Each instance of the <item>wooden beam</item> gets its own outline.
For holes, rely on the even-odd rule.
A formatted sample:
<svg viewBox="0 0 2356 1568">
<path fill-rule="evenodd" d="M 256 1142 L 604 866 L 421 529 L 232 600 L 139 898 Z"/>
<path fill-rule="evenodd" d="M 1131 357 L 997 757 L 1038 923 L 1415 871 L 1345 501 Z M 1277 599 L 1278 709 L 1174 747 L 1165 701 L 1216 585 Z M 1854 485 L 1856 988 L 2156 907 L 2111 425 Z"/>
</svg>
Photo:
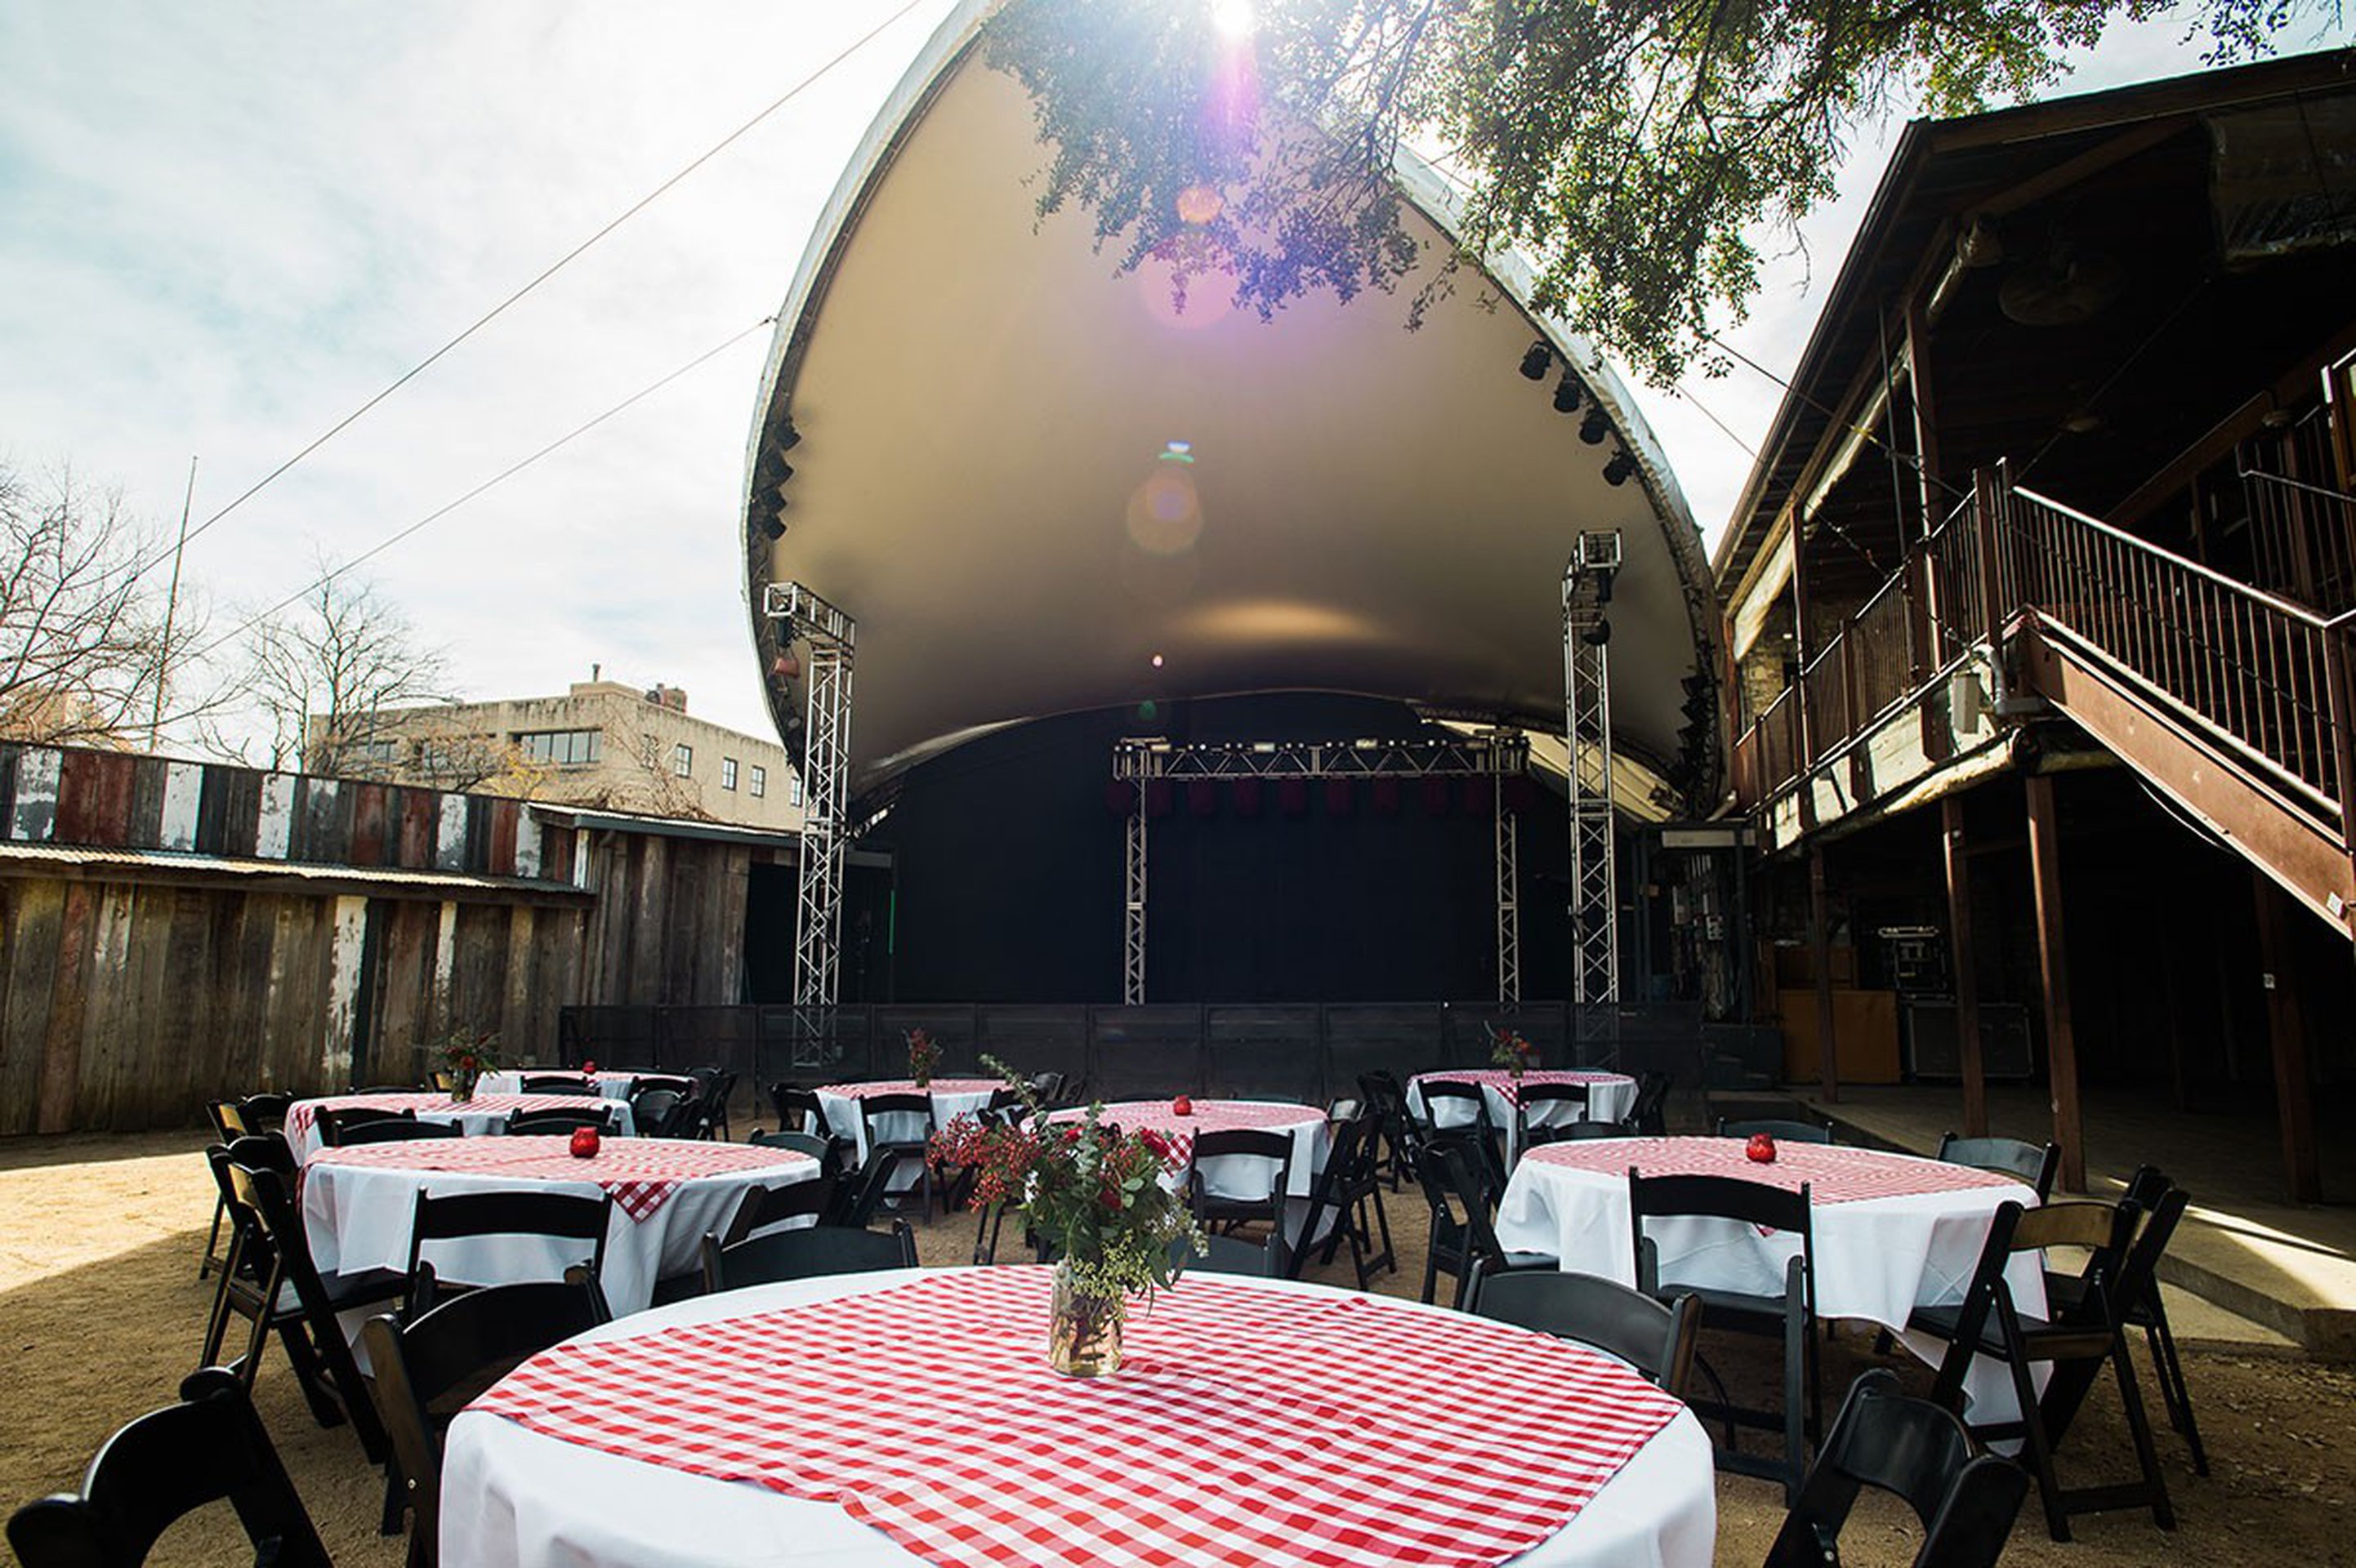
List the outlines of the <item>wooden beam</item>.
<svg viewBox="0 0 2356 1568">
<path fill-rule="evenodd" d="M 2253 885 L 2281 1138 L 2286 1182 L 2293 1201 L 2315 1204 L 2322 1200 L 2302 992 L 2299 987 L 2294 937 L 2289 926 L 2287 896 L 2271 878 L 2254 868 Z"/>
<path fill-rule="evenodd" d="M 1809 862 L 1810 901 L 1810 932 L 1822 1093 L 1827 1103 L 1838 1103 L 1839 1093 L 1830 955 L 1829 928 L 1824 850 L 1820 845 L 1811 848 Z"/>
<path fill-rule="evenodd" d="M 2062 1150 L 2061 1185 L 2072 1191 L 2085 1191 L 2085 1166 L 2078 1072 L 2070 997 L 2057 822 L 2051 775 L 2030 774 L 2026 781 L 2030 857 L 2047 1029 L 2049 1076 L 2055 1142 Z"/>
<path fill-rule="evenodd" d="M 1972 920 L 1969 859 L 1963 799 L 1953 794 L 1941 800 L 1942 830 L 1949 912 L 1952 973 L 1963 1096 L 1963 1122 L 1965 1136 L 1985 1136 L 1988 1130 L 1984 1054 L 1978 1005 L 1977 973 Z"/>
</svg>

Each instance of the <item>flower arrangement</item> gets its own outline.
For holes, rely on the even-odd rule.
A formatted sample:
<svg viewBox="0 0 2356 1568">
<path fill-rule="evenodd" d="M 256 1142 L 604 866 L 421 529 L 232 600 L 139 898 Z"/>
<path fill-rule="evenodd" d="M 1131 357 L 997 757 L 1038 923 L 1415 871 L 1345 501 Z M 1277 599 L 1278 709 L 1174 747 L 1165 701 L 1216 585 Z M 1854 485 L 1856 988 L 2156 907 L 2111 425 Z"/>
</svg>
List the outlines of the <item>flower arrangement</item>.
<svg viewBox="0 0 2356 1568">
<path fill-rule="evenodd" d="M 1492 1046 L 1491 1061 L 1494 1066 L 1505 1069 L 1517 1080 L 1525 1072 L 1537 1067 L 1538 1061 L 1536 1048 L 1517 1032 L 1505 1026 L 1491 1026 Z"/>
<path fill-rule="evenodd" d="M 439 1043 L 439 1053 L 450 1080 L 453 1100 L 470 1099 L 476 1083 L 484 1072 L 497 1070 L 501 1064 L 498 1051 L 498 1038 L 496 1032 L 482 1032 L 464 1024 L 453 1028 Z"/>
<path fill-rule="evenodd" d="M 904 1038 L 906 1045 L 909 1078 L 918 1089 L 929 1086 L 940 1062 L 942 1053 L 939 1046 L 924 1029 L 918 1028 L 905 1031 Z"/>
<path fill-rule="evenodd" d="M 1029 1231 L 1057 1256 L 1057 1323 L 1051 1337 L 1051 1357 L 1060 1370 L 1087 1376 L 1119 1365 L 1119 1327 L 1131 1296 L 1148 1298 L 1174 1281 L 1172 1244 L 1183 1236 L 1198 1250 L 1208 1249 L 1182 1197 L 1163 1178 L 1181 1163 L 1171 1139 L 1150 1128 L 1130 1133 L 1101 1120 L 1102 1104 L 1091 1104 L 1077 1120 L 1054 1123 L 1028 1083 L 997 1059 L 985 1056 L 984 1064 L 1015 1089 L 1028 1115 L 999 1124 L 961 1115 L 934 1136 L 927 1156 L 933 1166 L 967 1168 L 974 1173 L 974 1200 L 1020 1208 Z"/>
</svg>

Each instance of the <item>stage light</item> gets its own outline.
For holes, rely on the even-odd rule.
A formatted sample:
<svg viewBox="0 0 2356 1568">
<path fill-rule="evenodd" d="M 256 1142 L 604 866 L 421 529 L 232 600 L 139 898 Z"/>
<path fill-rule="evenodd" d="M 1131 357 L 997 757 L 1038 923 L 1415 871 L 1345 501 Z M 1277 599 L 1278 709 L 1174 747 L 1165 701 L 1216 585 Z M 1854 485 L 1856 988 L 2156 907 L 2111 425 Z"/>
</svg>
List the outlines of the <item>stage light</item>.
<svg viewBox="0 0 2356 1568">
<path fill-rule="evenodd" d="M 1582 634 L 1582 640 L 1588 646 L 1601 647 L 1610 642 L 1612 635 L 1612 628 L 1608 619 L 1598 618 L 1592 626 Z"/>
<path fill-rule="evenodd" d="M 1520 372 L 1524 378 L 1536 381 L 1543 379 L 1551 365 L 1553 350 L 1545 340 L 1540 339 L 1534 342 L 1525 354 L 1520 364 Z"/>
<path fill-rule="evenodd" d="M 1635 473 L 1636 463 L 1632 454 L 1622 446 L 1617 450 L 1603 468 L 1602 476 L 1608 484 L 1615 487 L 1622 485 Z"/>
<path fill-rule="evenodd" d="M 1610 432 L 1610 420 L 1600 406 L 1590 406 L 1580 428 L 1580 438 L 1587 444 L 1593 445 L 1601 443 Z"/>
<path fill-rule="evenodd" d="M 762 517 L 760 525 L 768 539 L 774 541 L 781 539 L 787 531 L 787 525 L 780 511 L 768 513 Z"/>
<path fill-rule="evenodd" d="M 1567 414 L 1577 411 L 1582 400 L 1583 389 L 1578 379 L 1566 368 L 1553 394 L 1552 405 L 1556 411 Z"/>
<path fill-rule="evenodd" d="M 771 450 L 774 454 L 780 456 L 797 447 L 802 439 L 792 420 L 788 417 L 780 425 L 772 440 Z"/>
</svg>

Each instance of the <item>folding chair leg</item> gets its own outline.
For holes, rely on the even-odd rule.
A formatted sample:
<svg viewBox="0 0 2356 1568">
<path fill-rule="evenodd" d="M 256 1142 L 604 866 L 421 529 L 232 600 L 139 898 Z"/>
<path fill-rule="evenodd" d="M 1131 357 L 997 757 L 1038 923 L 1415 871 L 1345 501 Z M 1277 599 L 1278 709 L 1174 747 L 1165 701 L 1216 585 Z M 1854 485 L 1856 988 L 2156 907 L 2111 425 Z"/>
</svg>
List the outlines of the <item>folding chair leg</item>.
<svg viewBox="0 0 2356 1568">
<path fill-rule="evenodd" d="M 1813 1339 L 1799 1303 L 1794 1302 L 1787 1307 L 1784 1339 L 1784 1450 L 1783 1464 L 1786 1509 L 1796 1506 L 1808 1467 L 1808 1431 L 1814 1421 Z"/>
<path fill-rule="evenodd" d="M 385 1468 L 385 1488 L 382 1510 L 380 1524 L 380 1535 L 389 1537 L 401 1533 L 407 1507 L 402 1475 L 397 1456 L 389 1457 Z"/>
<path fill-rule="evenodd" d="M 227 1214 L 226 1197 L 219 1196 L 207 1242 L 200 1256 L 199 1281 L 208 1277 L 219 1256 L 220 1228 Z"/>
<path fill-rule="evenodd" d="M 2162 1530 L 2173 1531 L 2175 1520 L 2133 1367 L 2127 1354 L 2124 1331 L 2115 1337 L 2112 1357 L 2127 1422 L 2156 1524 Z"/>
<path fill-rule="evenodd" d="M 2007 1358 L 2017 1401 L 2022 1413 L 2021 1428 L 2024 1453 L 2037 1483 L 2051 1537 L 2056 1542 L 2070 1542 L 2072 1535 L 2059 1478 L 2054 1468 L 2051 1445 L 2045 1421 L 2041 1418 L 2028 1363 L 2018 1356 Z"/>
<path fill-rule="evenodd" d="M 277 1328 L 295 1378 L 316 1423 L 325 1429 L 342 1424 L 348 1413 L 327 1385 L 322 1361 L 300 1321 L 291 1318 L 281 1322 Z"/>
<path fill-rule="evenodd" d="M 2210 1471 L 2181 1364 L 2164 1310 L 2155 1303 L 2153 1321 L 2147 1330 L 2147 1337 L 2172 1425 L 2184 1436 L 2196 1475 L 2206 1477 Z"/>
</svg>

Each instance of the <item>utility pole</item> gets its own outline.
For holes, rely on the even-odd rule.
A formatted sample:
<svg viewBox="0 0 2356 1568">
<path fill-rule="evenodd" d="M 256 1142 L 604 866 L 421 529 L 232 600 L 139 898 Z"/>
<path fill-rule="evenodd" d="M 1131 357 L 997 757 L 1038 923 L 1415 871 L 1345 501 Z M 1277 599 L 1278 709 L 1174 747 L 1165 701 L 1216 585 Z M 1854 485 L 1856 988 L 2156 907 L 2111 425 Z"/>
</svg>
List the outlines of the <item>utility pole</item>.
<svg viewBox="0 0 2356 1568">
<path fill-rule="evenodd" d="M 147 739 L 147 750 L 152 752 L 157 748 L 169 677 L 171 644 L 184 553 L 187 537 L 198 458 L 192 456 L 176 544 L 157 663 L 155 697 Z"/>
</svg>

